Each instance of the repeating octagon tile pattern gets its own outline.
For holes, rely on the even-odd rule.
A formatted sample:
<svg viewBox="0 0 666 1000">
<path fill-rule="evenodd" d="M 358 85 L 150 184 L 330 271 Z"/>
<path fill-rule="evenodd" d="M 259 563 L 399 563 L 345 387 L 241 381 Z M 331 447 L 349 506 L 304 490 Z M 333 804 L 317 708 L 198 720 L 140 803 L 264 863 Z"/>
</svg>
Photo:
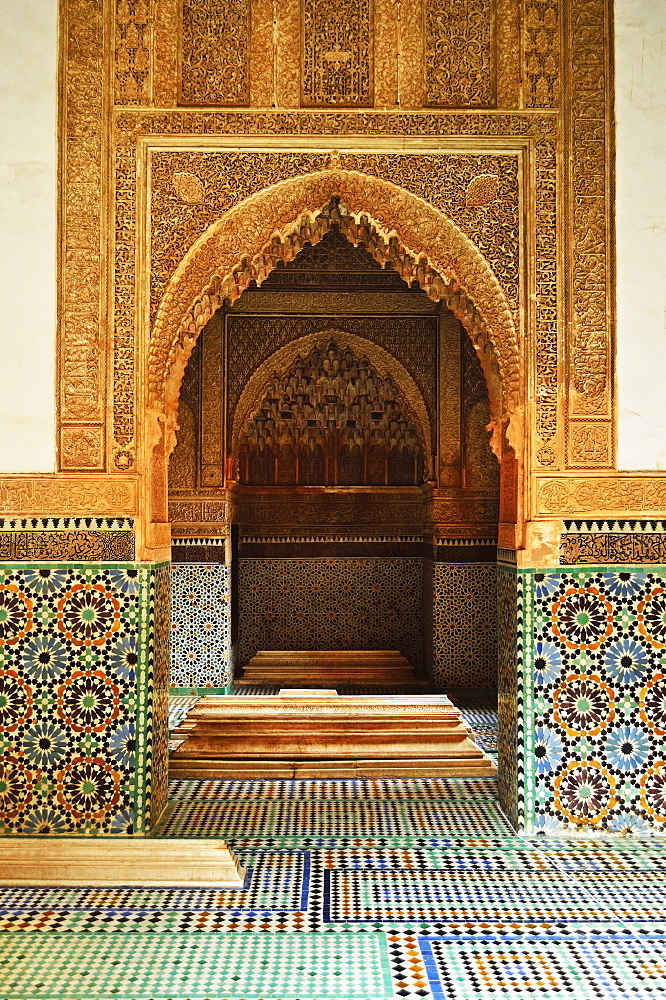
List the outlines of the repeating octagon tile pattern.
<svg viewBox="0 0 666 1000">
<path fill-rule="evenodd" d="M 532 622 L 533 718 L 527 724 L 528 779 L 534 782 L 534 826 L 537 831 L 552 832 L 590 827 L 613 832 L 658 833 L 666 823 L 666 590 L 659 573 L 620 567 L 531 574 L 528 587 L 531 603 L 527 620 Z"/>
<path fill-rule="evenodd" d="M 133 564 L 50 564 L 28 566 L 0 566 L 0 832 L 7 834 L 126 833 L 146 826 L 151 806 L 159 813 L 156 798 L 165 797 L 166 765 L 168 636 L 159 623 L 168 611 L 168 592 L 162 587 L 163 569 Z"/>
</svg>

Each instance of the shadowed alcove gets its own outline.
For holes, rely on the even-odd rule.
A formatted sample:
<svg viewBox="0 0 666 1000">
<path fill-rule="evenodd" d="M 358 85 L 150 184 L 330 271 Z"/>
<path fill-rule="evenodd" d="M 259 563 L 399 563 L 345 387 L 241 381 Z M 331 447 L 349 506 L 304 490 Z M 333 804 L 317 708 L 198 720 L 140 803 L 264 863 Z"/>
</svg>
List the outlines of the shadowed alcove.
<svg viewBox="0 0 666 1000">
<path fill-rule="evenodd" d="M 416 280 L 405 281 L 390 261 L 380 264 L 363 244 L 350 243 L 334 216 L 344 217 L 345 206 L 333 200 L 328 230 L 315 245 L 307 243 L 290 262 L 279 262 L 258 287 L 253 281 L 232 305 L 226 300 L 204 327 L 185 370 L 179 402 L 177 441 L 169 466 L 170 513 L 174 535 L 174 649 L 172 683 L 200 687 L 229 685 L 258 650 L 398 650 L 433 688 L 496 686 L 496 554 L 499 465 L 490 448 L 490 404 L 483 372 L 470 338 L 444 303 L 432 301 Z M 178 630 L 179 607 L 199 587 L 212 587 L 219 578 L 219 605 L 208 609 L 209 624 L 198 637 Z M 464 506 L 466 517 L 433 527 L 433 497 L 442 488 Z M 215 544 L 216 526 L 209 513 L 222 498 L 230 505 L 232 545 Z"/>
</svg>

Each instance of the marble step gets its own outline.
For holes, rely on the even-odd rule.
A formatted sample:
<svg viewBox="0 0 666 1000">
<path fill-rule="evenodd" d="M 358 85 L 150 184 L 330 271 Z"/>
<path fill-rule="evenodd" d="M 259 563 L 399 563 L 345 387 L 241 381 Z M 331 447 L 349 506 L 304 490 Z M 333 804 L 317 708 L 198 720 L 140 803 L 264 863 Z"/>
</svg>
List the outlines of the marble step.
<svg viewBox="0 0 666 1000">
<path fill-rule="evenodd" d="M 169 775 L 171 779 L 282 780 L 365 779 L 369 780 L 388 779 L 431 778 L 495 777 L 497 773 L 496 767 L 492 760 L 484 755 L 483 759 L 462 760 L 458 757 L 449 758 L 401 759 L 300 760 L 282 759 L 260 760 L 246 760 L 206 758 L 195 760 L 181 760 L 173 757 L 170 764 Z"/>
<path fill-rule="evenodd" d="M 418 688 L 426 687 L 425 682 L 416 678 L 408 660 L 397 650 L 328 651 L 324 650 L 300 651 L 264 651 L 257 652 L 244 669 L 243 676 L 237 683 L 241 686 L 260 684 L 303 686 L 358 684 L 377 686 L 407 685 Z"/>
<path fill-rule="evenodd" d="M 219 839 L 130 837 L 64 837 L 50 838 L 0 837 L 0 885 L 114 886 L 223 887 L 243 887 L 246 873 L 225 842 Z"/>
<path fill-rule="evenodd" d="M 476 745 L 471 728 L 463 721 L 457 708 L 444 695 L 382 696 L 341 696 L 331 691 L 313 692 L 283 690 L 278 696 L 212 696 L 201 699 L 188 714 L 180 729 L 186 740 L 171 754 L 170 776 L 175 777 L 233 776 L 272 774 L 275 767 L 282 774 L 350 774 L 358 776 L 390 772 L 390 776 L 494 775 L 494 762 Z"/>
</svg>

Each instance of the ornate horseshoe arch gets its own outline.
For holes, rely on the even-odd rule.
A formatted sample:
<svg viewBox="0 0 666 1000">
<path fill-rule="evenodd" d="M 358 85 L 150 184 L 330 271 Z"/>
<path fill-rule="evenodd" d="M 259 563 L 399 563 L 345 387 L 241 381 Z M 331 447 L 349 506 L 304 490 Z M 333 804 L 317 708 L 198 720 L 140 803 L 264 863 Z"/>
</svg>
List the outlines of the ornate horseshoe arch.
<svg viewBox="0 0 666 1000">
<path fill-rule="evenodd" d="M 148 369 L 149 408 L 167 424 L 167 438 L 172 446 L 180 385 L 187 359 L 200 332 L 225 298 L 234 301 L 251 281 L 261 282 L 279 261 L 293 258 L 306 241 L 316 244 L 331 223 L 320 211 L 334 195 L 346 205 L 348 215 L 340 226 L 353 243 L 363 243 L 378 260 L 394 262 L 402 272 L 419 281 L 434 301 L 443 300 L 464 326 L 476 346 L 488 385 L 493 422 L 498 426 L 513 414 L 520 400 L 520 350 L 515 326 L 502 287 L 482 254 L 451 220 L 424 200 L 387 181 L 358 172 L 335 168 L 284 181 L 261 191 L 240 203 L 209 227 L 188 252 L 171 279 L 158 311 L 150 346 Z"/>
</svg>

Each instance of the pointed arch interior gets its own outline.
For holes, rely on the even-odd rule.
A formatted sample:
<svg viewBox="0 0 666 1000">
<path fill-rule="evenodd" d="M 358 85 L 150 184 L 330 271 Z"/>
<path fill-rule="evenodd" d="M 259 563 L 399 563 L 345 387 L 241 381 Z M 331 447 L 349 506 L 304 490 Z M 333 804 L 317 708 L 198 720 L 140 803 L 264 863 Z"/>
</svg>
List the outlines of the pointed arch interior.
<svg viewBox="0 0 666 1000">
<path fill-rule="evenodd" d="M 443 300 L 465 327 L 478 352 L 488 386 L 492 419 L 498 428 L 513 414 L 519 402 L 519 346 L 514 322 L 501 286 L 482 254 L 453 222 L 427 202 L 390 182 L 354 171 L 330 169 L 292 179 L 262 190 L 226 213 L 208 229 L 186 255 L 169 283 L 157 315 L 150 346 L 148 370 L 149 406 L 166 417 L 168 449 L 173 448 L 179 389 L 186 363 L 199 333 L 224 300 L 234 301 L 251 282 L 260 283 L 280 261 L 291 260 L 307 242 L 316 244 L 336 221 L 351 243 L 364 245 L 378 261 L 395 266 L 404 278 L 419 282 L 433 300 Z"/>
<path fill-rule="evenodd" d="M 274 353 L 255 370 L 243 390 L 233 418 L 231 441 L 232 455 L 238 454 L 242 437 L 253 412 L 258 406 L 269 382 L 273 375 L 281 375 L 289 369 L 298 358 L 305 358 L 315 349 L 325 349 L 328 343 L 334 342 L 341 351 L 349 350 L 358 358 L 365 358 L 380 377 L 389 378 L 402 393 L 415 420 L 424 461 L 424 472 L 426 480 L 434 476 L 432 457 L 433 431 L 431 427 L 426 405 L 416 382 L 400 362 L 382 347 L 363 337 L 337 329 L 327 329 L 294 340 Z"/>
</svg>

